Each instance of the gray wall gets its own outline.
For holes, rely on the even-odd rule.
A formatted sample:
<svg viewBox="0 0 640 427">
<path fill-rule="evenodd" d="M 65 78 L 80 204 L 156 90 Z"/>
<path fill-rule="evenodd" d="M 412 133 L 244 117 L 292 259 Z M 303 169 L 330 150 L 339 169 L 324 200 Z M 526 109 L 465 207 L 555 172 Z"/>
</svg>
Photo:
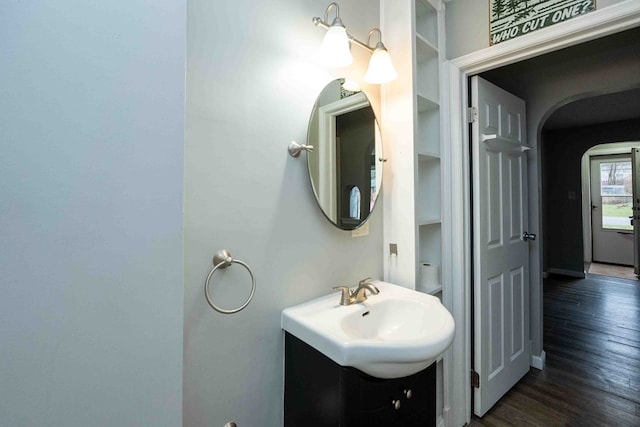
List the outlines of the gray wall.
<svg viewBox="0 0 640 427">
<path fill-rule="evenodd" d="M 34 0 L 26 2 L 2 2 L 0 17 L 0 236 L 0 426 L 177 426 L 181 424 L 183 288 L 182 245 L 185 19 L 185 1 L 164 1 L 161 5 L 137 1 L 86 2 L 78 1 L 57 2 Z"/>
<path fill-rule="evenodd" d="M 581 160 L 583 155 L 589 148 L 604 143 L 640 140 L 640 119 L 612 122 L 591 126 L 550 131 L 543 134 L 544 146 L 542 161 L 544 197 L 543 216 L 545 243 L 544 253 L 545 269 L 549 267 L 566 270 L 580 272 L 584 269 L 583 231 L 581 187 Z M 573 191 L 578 197 L 571 201 L 567 196 L 568 191 Z"/>
<path fill-rule="evenodd" d="M 344 284 L 353 285 L 365 276 L 382 277 L 382 219 L 379 208 L 370 221 L 370 236 L 354 238 L 330 224 L 319 209 L 310 189 L 305 153 L 293 160 L 285 150 L 290 140 L 305 142 L 309 115 L 320 90 L 337 75 L 317 66 L 311 59 L 326 32 L 312 25 L 313 16 L 323 16 L 327 3 L 310 0 L 292 1 L 282 0 L 194 0 L 188 2 L 187 125 L 185 152 L 185 257 L 184 426 L 222 426 L 233 419 L 240 426 L 280 426 L 282 422 L 283 364 L 283 334 L 280 328 L 281 309 L 332 292 L 331 287 Z M 233 315 L 218 314 L 207 305 L 203 295 L 203 282 L 211 266 L 211 256 L 220 248 L 228 248 L 234 256 L 250 265 L 258 279 L 255 297 L 245 310 Z M 248 293 L 249 279 L 241 267 L 235 266 L 214 275 L 212 294 L 220 305 L 230 307 L 241 302 Z M 378 1 L 372 0 L 340 3 L 340 16 L 347 27 L 357 38 L 365 38 L 369 30 L 379 25 Z M 354 46 L 355 65 L 343 71 L 347 77 L 361 81 L 370 55 Z M 378 88 L 364 85 L 375 110 L 379 112 Z"/>
<path fill-rule="evenodd" d="M 490 46 L 489 41 L 489 0 L 450 0 L 446 5 L 446 56 L 450 59 L 465 55 L 482 49 Z M 596 0 L 596 7 L 598 10 L 624 1 L 635 1 L 633 0 Z"/>
</svg>

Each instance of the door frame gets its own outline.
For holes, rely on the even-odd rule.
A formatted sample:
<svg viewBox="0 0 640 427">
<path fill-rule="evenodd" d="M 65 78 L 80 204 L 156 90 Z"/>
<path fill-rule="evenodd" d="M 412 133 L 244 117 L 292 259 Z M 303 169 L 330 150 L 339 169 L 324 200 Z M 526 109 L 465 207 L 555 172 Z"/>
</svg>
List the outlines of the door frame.
<svg viewBox="0 0 640 427">
<path fill-rule="evenodd" d="M 640 141 L 627 141 L 623 142 L 607 142 L 595 145 L 585 152 L 581 160 L 582 217 L 583 223 L 583 239 L 584 263 L 590 263 L 593 259 L 592 255 L 591 208 L 590 179 L 591 181 L 590 163 L 592 157 L 605 155 L 628 154 L 635 147 L 640 148 Z"/>
<path fill-rule="evenodd" d="M 599 182 L 601 178 L 601 165 L 604 161 L 608 163 L 628 160 L 631 165 L 632 157 L 631 148 L 626 153 L 622 153 L 603 155 L 594 155 L 590 156 L 589 166 L 590 172 L 590 195 L 591 203 L 594 204 L 594 191 L 597 196 L 599 207 L 598 215 L 591 211 L 591 236 L 592 258 L 597 251 L 600 255 L 596 262 L 629 265 L 626 261 L 610 254 L 612 253 L 625 252 L 623 248 L 616 247 L 616 240 L 618 246 L 625 245 L 628 237 L 621 237 L 620 234 L 629 235 L 633 235 L 633 229 L 630 232 L 603 227 L 603 222 L 604 204 L 601 193 L 601 183 Z M 594 224 L 594 219 L 599 219 L 600 224 L 596 227 Z M 605 240 L 610 248 L 604 250 Z M 598 165 L 597 171 L 594 171 L 594 163 Z M 596 243 L 601 244 L 596 251 Z M 633 256 L 631 256 L 631 266 L 633 263 Z M 593 187 L 597 185 L 597 192 Z M 633 203 L 633 195 L 631 198 Z M 599 239 L 598 243 L 595 239 Z"/>
<path fill-rule="evenodd" d="M 369 106 L 369 101 L 363 91 L 353 95 L 325 105 L 319 108 L 319 136 L 318 141 L 327 142 L 318 144 L 319 162 L 319 181 L 318 197 L 327 217 L 334 223 L 338 223 L 337 198 L 338 197 L 336 187 L 337 180 L 336 161 L 336 117 Z"/>
<path fill-rule="evenodd" d="M 453 314 L 457 327 L 457 333 L 451 348 L 446 354 L 444 360 L 444 402 L 443 414 L 446 426 L 460 426 L 469 422 L 471 415 L 471 387 L 470 383 L 471 351 L 471 268 L 473 261 L 471 254 L 470 157 L 468 152 L 470 137 L 467 123 L 468 89 L 468 78 L 473 75 L 626 30 L 640 25 L 640 2 L 624 1 L 536 32 L 454 59 L 444 64 L 442 85 L 443 93 L 448 93 L 441 105 L 443 128 L 451 131 L 442 133 L 443 191 L 443 217 L 451 220 L 443 222 L 443 257 L 442 268 L 443 282 L 451 285 L 443 287 L 443 303 Z M 531 308 L 541 311 L 542 292 L 541 281 L 541 241 L 537 256 L 533 257 L 530 268 L 530 283 L 532 295 L 536 292 L 536 298 L 531 298 Z M 544 365 L 544 350 L 538 355 L 532 355 L 532 365 L 541 369 Z M 529 179 L 529 189 L 537 188 L 540 178 L 538 169 L 537 180 Z M 537 223 L 529 225 L 541 232 L 540 215 Z M 532 147 L 531 155 L 538 157 L 538 147 Z M 531 325 L 538 328 L 538 340 L 541 341 L 541 325 Z M 530 206 L 531 210 L 541 211 L 540 205 Z"/>
</svg>

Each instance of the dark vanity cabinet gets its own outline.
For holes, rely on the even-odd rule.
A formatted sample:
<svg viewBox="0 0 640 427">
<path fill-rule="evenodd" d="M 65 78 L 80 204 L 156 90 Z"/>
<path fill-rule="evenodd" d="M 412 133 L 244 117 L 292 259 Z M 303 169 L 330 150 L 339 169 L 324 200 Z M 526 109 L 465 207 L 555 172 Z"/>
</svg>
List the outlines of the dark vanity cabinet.
<svg viewBox="0 0 640 427">
<path fill-rule="evenodd" d="M 285 427 L 351 427 L 400 426 L 404 427 L 419 426 L 435 426 L 435 405 L 436 399 L 435 364 L 411 376 L 394 379 L 380 379 L 372 377 L 354 368 L 340 366 L 310 346 L 289 333 L 285 332 L 285 388 L 284 421 Z"/>
</svg>

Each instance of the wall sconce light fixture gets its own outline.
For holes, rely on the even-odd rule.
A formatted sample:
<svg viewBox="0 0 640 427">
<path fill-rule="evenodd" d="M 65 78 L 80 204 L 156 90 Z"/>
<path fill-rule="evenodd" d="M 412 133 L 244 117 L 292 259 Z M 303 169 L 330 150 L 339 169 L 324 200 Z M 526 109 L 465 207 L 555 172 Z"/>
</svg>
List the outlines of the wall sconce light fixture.
<svg viewBox="0 0 640 427">
<path fill-rule="evenodd" d="M 325 20 L 323 21 L 319 18 L 314 18 L 313 21 L 317 26 L 323 24 L 322 26 L 328 30 L 319 49 L 314 58 L 317 62 L 326 66 L 333 68 L 345 67 L 352 64 L 353 60 L 350 50 L 349 36 L 343 23 L 339 16 L 339 6 L 335 3 L 331 3 L 327 8 L 325 12 Z M 327 25 L 329 11 L 334 6 L 336 11 L 336 16 L 330 25 Z"/>
<path fill-rule="evenodd" d="M 349 65 L 354 61 L 350 51 L 350 44 L 352 43 L 368 51 L 372 54 L 367 71 L 364 77 L 366 82 L 376 84 L 388 83 L 398 77 L 387 50 L 382 42 L 382 35 L 379 29 L 375 28 L 370 31 L 366 44 L 358 40 L 346 31 L 346 29 L 339 16 L 339 7 L 337 3 L 333 2 L 326 8 L 324 20 L 318 17 L 313 17 L 313 23 L 317 26 L 327 29 L 327 33 L 324 38 L 321 46 L 315 57 L 317 61 L 328 67 L 344 67 Z M 370 46 L 371 37 L 374 33 L 378 33 L 378 42 L 374 47 Z M 329 26 L 328 22 L 328 16 L 331 10 L 335 8 L 336 16 Z"/>
</svg>

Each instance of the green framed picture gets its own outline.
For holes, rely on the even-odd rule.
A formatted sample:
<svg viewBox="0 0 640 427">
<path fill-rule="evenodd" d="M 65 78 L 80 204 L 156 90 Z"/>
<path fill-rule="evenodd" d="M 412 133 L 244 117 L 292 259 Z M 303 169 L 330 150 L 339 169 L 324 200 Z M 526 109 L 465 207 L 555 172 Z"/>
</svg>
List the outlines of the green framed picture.
<svg viewBox="0 0 640 427">
<path fill-rule="evenodd" d="M 494 45 L 567 20 L 595 10 L 596 6 L 596 0 L 489 0 L 490 12 L 490 44 Z"/>
</svg>

